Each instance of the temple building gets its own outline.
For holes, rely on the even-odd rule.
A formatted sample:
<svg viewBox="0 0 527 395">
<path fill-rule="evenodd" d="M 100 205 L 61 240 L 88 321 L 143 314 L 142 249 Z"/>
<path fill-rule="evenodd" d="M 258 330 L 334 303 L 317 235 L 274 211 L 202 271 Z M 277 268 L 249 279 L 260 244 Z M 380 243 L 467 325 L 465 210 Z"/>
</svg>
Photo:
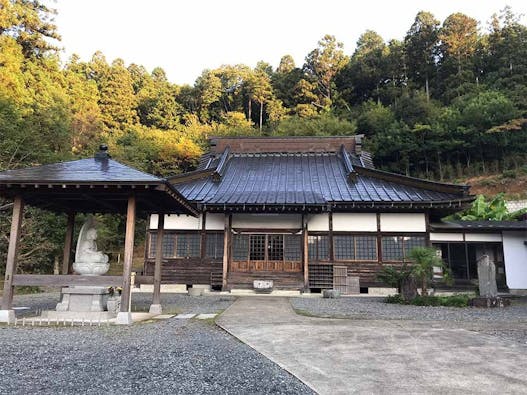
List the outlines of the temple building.
<svg viewBox="0 0 527 395">
<path fill-rule="evenodd" d="M 162 283 L 184 284 L 189 287 L 199 284 L 225 290 L 252 288 L 253 280 L 272 280 L 274 288 L 316 292 L 323 289 L 336 288 L 348 293 L 359 292 L 374 292 L 376 287 L 386 287 L 377 280 L 377 274 L 383 265 L 401 266 L 414 246 L 434 246 L 451 267 L 457 284 L 469 284 L 474 278 L 474 267 L 482 243 L 491 248 L 496 262 L 503 262 L 503 229 L 482 228 L 473 230 L 458 224 L 441 222 L 441 218 L 467 207 L 474 199 L 467 186 L 434 182 L 382 171 L 375 168 L 370 154 L 362 149 L 362 135 L 341 137 L 258 137 L 214 138 L 210 140 L 210 149 L 201 159 L 197 170 L 172 177 L 169 181 L 179 193 L 199 210 L 198 217 L 164 211 L 163 219 L 163 254 Z M 145 275 L 151 274 L 154 269 L 156 239 L 159 226 L 159 215 L 151 215 L 145 260 Z M 505 270 L 498 265 L 502 283 L 506 287 Z M 511 229 L 520 232 L 524 229 Z"/>
</svg>

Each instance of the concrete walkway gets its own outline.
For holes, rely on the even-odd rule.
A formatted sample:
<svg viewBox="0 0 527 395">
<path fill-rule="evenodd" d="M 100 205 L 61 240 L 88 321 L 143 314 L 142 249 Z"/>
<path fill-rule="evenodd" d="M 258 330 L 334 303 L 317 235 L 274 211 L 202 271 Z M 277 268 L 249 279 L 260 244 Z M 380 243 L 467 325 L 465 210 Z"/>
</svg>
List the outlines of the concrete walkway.
<svg viewBox="0 0 527 395">
<path fill-rule="evenodd" d="M 328 319 L 308 317 L 296 315 L 287 298 L 263 298 L 251 297 L 239 299 L 224 312 L 216 321 L 218 325 L 296 376 L 320 394 L 368 393 L 383 394 L 408 394 L 439 393 L 444 394 L 527 393 L 527 346 L 453 327 L 452 323 L 408 321 Z"/>
</svg>

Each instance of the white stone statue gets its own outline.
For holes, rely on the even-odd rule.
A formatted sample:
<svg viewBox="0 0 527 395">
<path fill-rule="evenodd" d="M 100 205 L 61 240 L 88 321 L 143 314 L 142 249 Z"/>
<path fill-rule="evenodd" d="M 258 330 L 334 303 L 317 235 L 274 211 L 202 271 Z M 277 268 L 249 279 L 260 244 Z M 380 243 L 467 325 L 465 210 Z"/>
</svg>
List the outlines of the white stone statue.
<svg viewBox="0 0 527 395">
<path fill-rule="evenodd" d="M 106 273 L 109 269 L 108 256 L 102 252 L 98 251 L 96 242 L 97 236 L 97 232 L 94 221 L 92 216 L 88 216 L 81 229 L 78 240 L 73 268 L 76 273 L 83 275 L 101 275 Z"/>
</svg>

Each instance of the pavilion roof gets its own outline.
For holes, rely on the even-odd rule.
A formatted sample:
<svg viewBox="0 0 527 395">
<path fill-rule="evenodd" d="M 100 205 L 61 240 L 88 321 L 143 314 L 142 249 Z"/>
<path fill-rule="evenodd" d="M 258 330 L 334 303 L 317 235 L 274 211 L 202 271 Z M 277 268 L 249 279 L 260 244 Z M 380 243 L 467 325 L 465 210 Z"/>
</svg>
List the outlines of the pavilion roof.
<svg viewBox="0 0 527 395">
<path fill-rule="evenodd" d="M 79 212 L 126 213 L 127 198 L 132 194 L 136 196 L 138 213 L 143 214 L 155 213 L 164 210 L 173 213 L 197 214 L 196 209 L 166 180 L 138 170 L 111 159 L 104 149 L 92 158 L 49 164 L 0 172 L 0 196 L 11 198 L 20 194 L 28 204 L 53 211 L 66 212 L 70 211 Z"/>
</svg>

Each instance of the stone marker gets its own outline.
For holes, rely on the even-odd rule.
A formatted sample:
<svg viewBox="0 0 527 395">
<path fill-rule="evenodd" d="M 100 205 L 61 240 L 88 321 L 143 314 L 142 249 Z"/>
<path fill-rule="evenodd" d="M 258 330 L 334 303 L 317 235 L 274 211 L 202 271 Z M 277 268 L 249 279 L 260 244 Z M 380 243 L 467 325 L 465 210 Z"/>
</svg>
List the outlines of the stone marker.
<svg viewBox="0 0 527 395">
<path fill-rule="evenodd" d="M 339 298 L 341 294 L 340 291 L 333 289 L 329 289 L 327 290 L 323 290 L 323 298 Z"/>
<path fill-rule="evenodd" d="M 496 281 L 496 270 L 494 262 L 490 259 L 489 255 L 484 255 L 480 257 L 477 263 L 478 265 L 478 270 L 479 292 L 481 297 L 486 297 L 491 298 L 496 297 L 498 293 Z"/>
</svg>

